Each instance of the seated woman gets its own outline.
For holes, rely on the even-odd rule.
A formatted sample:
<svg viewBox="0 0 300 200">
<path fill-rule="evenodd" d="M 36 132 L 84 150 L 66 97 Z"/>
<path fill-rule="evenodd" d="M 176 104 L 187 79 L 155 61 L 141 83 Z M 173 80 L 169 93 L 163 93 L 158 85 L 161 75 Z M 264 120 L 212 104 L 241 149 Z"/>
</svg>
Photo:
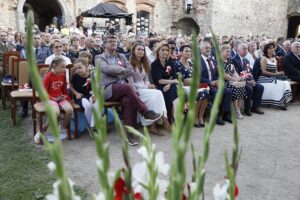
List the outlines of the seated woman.
<svg viewBox="0 0 300 200">
<path fill-rule="evenodd" d="M 173 108 L 176 102 L 178 96 L 177 95 L 177 83 L 178 85 L 177 76 L 174 68 L 174 64 L 173 62 L 169 60 L 169 55 L 170 49 L 168 44 L 163 42 L 157 44 L 155 52 L 156 56 L 156 60 L 151 64 L 151 71 L 153 82 L 156 87 L 163 92 L 163 94 L 167 110 L 168 119 L 171 124 L 174 118 L 173 116 L 174 112 Z"/>
<path fill-rule="evenodd" d="M 180 55 L 181 57 L 179 61 L 175 63 L 175 67 L 176 73 L 181 73 L 183 81 L 184 86 L 188 86 L 190 85 L 193 68 L 192 63 L 188 61 L 192 58 L 192 53 L 191 46 L 187 45 L 182 45 L 179 49 Z M 204 120 L 203 118 L 206 108 L 208 104 L 209 95 L 209 91 L 207 90 L 203 90 L 205 91 L 200 91 L 198 92 L 197 101 L 196 113 L 195 126 L 199 128 L 204 127 Z"/>
<path fill-rule="evenodd" d="M 135 87 L 137 88 L 140 98 L 145 104 L 148 109 L 152 110 L 157 113 L 163 113 L 162 119 L 163 123 L 163 126 L 166 130 L 171 131 L 171 126 L 167 119 L 167 112 L 163 95 L 161 91 L 156 89 L 154 85 L 150 84 L 148 74 L 149 76 L 150 68 L 148 61 L 148 59 L 145 53 L 145 45 L 141 42 L 136 43 L 132 46 L 130 60 L 129 60 L 134 69 L 133 79 Z M 143 117 L 141 117 L 141 121 L 143 126 L 150 126 L 149 131 L 154 134 L 164 135 L 158 131 L 156 125 L 157 122 L 154 121 L 150 122 L 145 121 Z"/>
<path fill-rule="evenodd" d="M 280 107 L 283 110 L 287 110 L 286 105 L 287 103 L 291 101 L 292 97 L 291 87 L 288 80 L 280 80 L 279 77 L 285 75 L 283 71 L 279 72 L 277 70 L 277 63 L 276 58 L 274 55 L 275 49 L 275 45 L 272 41 L 264 46 L 264 55 L 261 59 L 261 70 L 262 74 L 263 75 L 259 76 L 258 83 L 262 84 L 264 86 L 264 90 L 262 98 L 262 104 L 268 105 L 272 105 Z"/>
<path fill-rule="evenodd" d="M 238 75 L 233 64 L 231 64 L 231 58 L 230 60 L 231 54 L 231 49 L 230 45 L 226 44 L 221 46 L 221 56 L 223 60 L 224 64 L 226 87 L 231 90 L 232 94 L 232 101 L 234 102 L 234 106 L 237 114 L 237 119 L 242 119 L 243 117 L 240 110 L 241 109 L 241 105 L 243 100 L 246 99 L 247 95 L 245 87 L 245 83 L 242 78 Z"/>
</svg>

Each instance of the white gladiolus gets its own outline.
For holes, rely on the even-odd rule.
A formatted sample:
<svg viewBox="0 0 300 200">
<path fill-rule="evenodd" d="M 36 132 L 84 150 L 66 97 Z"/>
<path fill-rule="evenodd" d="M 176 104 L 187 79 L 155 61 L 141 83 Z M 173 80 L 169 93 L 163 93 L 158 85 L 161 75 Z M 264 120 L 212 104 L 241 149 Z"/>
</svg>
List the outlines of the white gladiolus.
<svg viewBox="0 0 300 200">
<path fill-rule="evenodd" d="M 169 164 L 166 163 L 165 165 L 164 157 L 162 152 L 158 152 L 156 155 L 155 161 L 155 165 L 159 172 L 160 173 L 162 173 L 164 175 L 168 175 L 169 170 L 170 168 Z"/>
<path fill-rule="evenodd" d="M 228 187 L 229 183 L 230 182 L 226 181 L 226 184 L 222 186 L 218 183 L 216 185 L 213 190 L 213 192 L 214 200 L 228 200 L 229 198 L 229 196 L 227 192 Z"/>
<path fill-rule="evenodd" d="M 99 192 L 97 196 L 96 195 L 95 200 L 106 200 L 105 197 L 105 195 L 101 192 Z"/>
<path fill-rule="evenodd" d="M 54 162 L 52 162 L 52 161 L 48 163 L 47 166 L 51 172 L 54 172 L 56 170 L 56 166 Z"/>
</svg>

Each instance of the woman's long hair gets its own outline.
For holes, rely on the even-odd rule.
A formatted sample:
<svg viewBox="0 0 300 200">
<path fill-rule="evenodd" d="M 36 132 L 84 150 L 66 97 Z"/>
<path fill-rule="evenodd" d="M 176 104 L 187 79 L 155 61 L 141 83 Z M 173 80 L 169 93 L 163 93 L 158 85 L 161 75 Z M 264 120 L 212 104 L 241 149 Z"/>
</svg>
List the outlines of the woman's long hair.
<svg viewBox="0 0 300 200">
<path fill-rule="evenodd" d="M 168 55 L 166 59 L 167 62 L 169 60 L 170 52 L 170 46 L 164 41 L 161 42 L 156 45 L 155 54 L 156 59 L 159 59 L 159 52 L 162 47 L 166 46 L 168 49 Z"/>
<path fill-rule="evenodd" d="M 139 69 L 141 73 L 142 69 L 142 67 L 147 74 L 150 72 L 150 68 L 148 58 L 147 58 L 145 45 L 143 43 L 139 43 L 137 42 L 132 46 L 131 53 L 129 60 L 131 64 L 135 70 L 138 69 Z M 144 49 L 144 56 L 141 58 L 141 62 L 139 62 L 135 54 L 135 50 L 137 46 L 142 46 Z"/>
</svg>

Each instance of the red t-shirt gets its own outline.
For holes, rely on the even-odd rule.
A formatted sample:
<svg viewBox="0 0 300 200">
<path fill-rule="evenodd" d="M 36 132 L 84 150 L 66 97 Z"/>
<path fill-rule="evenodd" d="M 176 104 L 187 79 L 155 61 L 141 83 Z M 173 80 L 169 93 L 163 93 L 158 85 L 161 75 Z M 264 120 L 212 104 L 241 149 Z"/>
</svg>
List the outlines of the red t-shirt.
<svg viewBox="0 0 300 200">
<path fill-rule="evenodd" d="M 70 98 L 67 91 L 66 81 L 66 77 L 65 73 L 58 75 L 57 75 L 52 72 L 48 72 L 50 73 L 47 73 L 43 80 L 44 86 L 48 94 L 50 99 L 52 98 L 56 98 L 60 96 L 65 95 L 66 96 L 66 100 L 70 101 Z"/>
</svg>

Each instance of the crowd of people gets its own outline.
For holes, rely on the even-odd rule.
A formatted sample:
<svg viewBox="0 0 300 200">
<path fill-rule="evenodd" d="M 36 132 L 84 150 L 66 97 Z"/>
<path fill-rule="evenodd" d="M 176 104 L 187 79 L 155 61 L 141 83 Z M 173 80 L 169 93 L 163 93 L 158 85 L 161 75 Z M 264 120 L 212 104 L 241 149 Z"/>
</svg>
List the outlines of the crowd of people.
<svg viewBox="0 0 300 200">
<path fill-rule="evenodd" d="M 66 31 L 65 25 L 61 31 L 45 32 L 36 31 L 33 36 L 33 49 L 35 53 L 37 64 L 49 64 L 49 71 L 43 80 L 50 99 L 51 104 L 59 115 L 59 107 L 65 110 L 64 126 L 66 127 L 70 121 L 73 110 L 70 101 L 74 101 L 84 109 L 84 113 L 89 125 L 89 131 L 93 131 L 95 125 L 92 112 L 96 100 L 91 92 L 90 79 L 96 67 L 101 66 L 102 79 L 99 85 L 105 88 L 105 101 L 110 102 L 120 102 L 123 109 L 125 125 L 136 127 L 139 122 L 144 126 L 148 126 L 151 133 L 162 136 L 172 131 L 171 124 L 175 122 L 175 108 L 178 101 L 177 89 L 178 85 L 178 74 L 181 74 L 184 90 L 188 97 L 193 68 L 193 63 L 191 43 L 191 37 L 186 35 L 171 35 L 153 34 L 149 36 L 120 33 L 114 34 L 109 33 L 103 34 L 93 33 L 89 36 L 82 34 L 73 25 Z M 219 126 L 231 122 L 231 110 L 234 109 L 238 119 L 243 119 L 245 115 L 264 114 L 260 106 L 267 105 L 277 107 L 281 110 L 287 110 L 287 105 L 292 99 L 292 92 L 289 80 L 300 82 L 300 40 L 280 37 L 275 40 L 266 36 L 260 37 L 238 37 L 218 36 L 217 39 L 221 54 L 222 63 L 217 62 L 214 48 L 212 44 L 212 38 L 210 34 L 203 36 L 199 35 L 198 39 L 200 52 L 201 74 L 196 104 L 195 127 L 200 128 L 205 126 L 206 117 L 209 112 L 218 90 L 218 75 L 217 64 L 224 66 L 225 87 L 219 114 L 216 122 Z M 27 35 L 10 30 L 0 30 L 0 63 L 2 59 L 2 53 L 6 51 L 19 51 L 22 58 L 27 58 L 25 47 Z M 73 64 L 75 73 L 70 80 L 64 71 L 67 64 Z M 21 115 L 22 119 L 28 115 L 28 102 L 23 102 Z M 134 136 L 128 133 L 128 141 L 130 145 L 137 145 L 138 141 Z M 163 127 L 167 131 L 160 131 L 159 126 Z M 185 104 L 185 111 L 189 109 L 189 105 Z M 67 86 L 71 90 L 67 92 Z"/>
</svg>

